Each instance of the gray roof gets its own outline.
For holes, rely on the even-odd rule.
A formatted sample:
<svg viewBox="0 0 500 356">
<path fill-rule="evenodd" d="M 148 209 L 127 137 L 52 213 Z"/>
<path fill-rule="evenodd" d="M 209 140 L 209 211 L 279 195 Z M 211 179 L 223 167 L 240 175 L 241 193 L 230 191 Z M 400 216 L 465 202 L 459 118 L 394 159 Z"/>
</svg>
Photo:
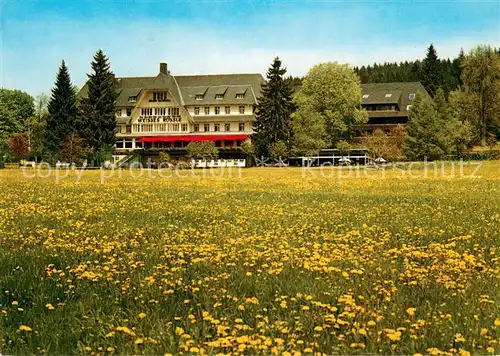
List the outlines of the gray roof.
<svg viewBox="0 0 500 356">
<path fill-rule="evenodd" d="M 420 82 L 396 82 L 392 83 L 373 83 L 361 84 L 362 94 L 364 95 L 368 95 L 368 97 L 362 99 L 362 106 L 378 104 L 398 104 L 399 110 L 397 113 L 388 113 L 373 111 L 368 111 L 369 117 L 400 116 L 408 116 L 407 106 L 413 104 L 414 99 L 410 99 L 410 94 L 415 94 L 419 93 L 428 96 L 428 93 Z M 393 94 L 389 97 L 386 97 L 386 94 Z"/>
<path fill-rule="evenodd" d="M 119 94 L 116 103 L 117 107 L 130 108 L 135 107 L 136 102 L 129 102 L 129 97 L 138 96 L 145 89 L 167 89 L 181 105 L 212 105 L 219 104 L 223 105 L 236 104 L 256 104 L 260 95 L 261 85 L 265 81 L 261 74 L 227 74 L 205 75 L 175 76 L 168 74 L 160 73 L 155 77 L 122 77 L 116 79 L 117 90 Z M 81 89 L 78 95 L 79 99 L 86 97 L 88 90 L 87 82 Z M 223 99 L 215 99 L 215 94 L 224 94 Z M 243 99 L 236 99 L 236 94 L 244 94 Z M 195 99 L 196 95 L 203 95 L 203 100 L 198 100 Z"/>
<path fill-rule="evenodd" d="M 216 86 L 208 87 L 201 100 L 197 100 L 195 96 L 200 95 L 200 89 L 197 87 L 180 87 L 186 105 L 214 105 L 221 104 L 219 105 L 240 104 L 244 105 L 247 104 L 256 104 L 256 97 L 252 85 L 240 85 L 238 86 Z M 215 99 L 216 94 L 224 94 L 223 99 Z M 238 99 L 236 98 L 236 94 L 243 94 L 243 99 Z"/>
<path fill-rule="evenodd" d="M 366 97 L 362 97 L 362 105 L 377 104 L 398 104 L 400 100 L 402 93 L 401 91 L 375 91 L 370 93 L 363 93 L 363 96 L 369 95 Z"/>
</svg>

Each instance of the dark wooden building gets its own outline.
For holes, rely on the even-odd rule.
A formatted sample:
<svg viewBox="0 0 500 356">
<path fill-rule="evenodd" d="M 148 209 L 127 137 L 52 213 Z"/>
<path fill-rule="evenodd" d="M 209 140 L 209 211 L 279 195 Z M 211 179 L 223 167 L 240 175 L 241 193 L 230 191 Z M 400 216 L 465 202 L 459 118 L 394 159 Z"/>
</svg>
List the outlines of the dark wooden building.
<svg viewBox="0 0 500 356">
<path fill-rule="evenodd" d="M 361 85 L 362 91 L 362 106 L 368 113 L 369 119 L 366 124 L 355 126 L 358 136 L 370 135 L 375 129 L 381 129 L 388 133 L 397 125 L 407 125 L 410 110 L 417 93 L 428 96 L 428 94 L 423 86 L 420 82 L 397 82 L 395 83 L 370 83 Z"/>
</svg>

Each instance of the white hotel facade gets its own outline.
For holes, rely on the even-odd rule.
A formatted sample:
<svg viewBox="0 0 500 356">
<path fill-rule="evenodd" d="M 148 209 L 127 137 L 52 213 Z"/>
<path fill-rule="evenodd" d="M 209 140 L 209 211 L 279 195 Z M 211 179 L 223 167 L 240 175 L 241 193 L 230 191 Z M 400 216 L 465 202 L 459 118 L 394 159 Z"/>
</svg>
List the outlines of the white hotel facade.
<svg viewBox="0 0 500 356">
<path fill-rule="evenodd" d="M 174 76 L 168 71 L 166 63 L 160 63 L 160 71 L 156 77 L 128 77 L 116 79 L 118 95 L 116 103 L 117 129 L 117 140 L 116 145 L 117 153 L 126 153 L 137 150 L 184 148 L 191 141 L 214 141 L 219 148 L 238 147 L 251 133 L 255 118 L 254 114 L 263 81 L 261 74 L 239 74 Z M 86 84 L 80 92 L 80 96 L 85 96 L 87 92 Z"/>
</svg>

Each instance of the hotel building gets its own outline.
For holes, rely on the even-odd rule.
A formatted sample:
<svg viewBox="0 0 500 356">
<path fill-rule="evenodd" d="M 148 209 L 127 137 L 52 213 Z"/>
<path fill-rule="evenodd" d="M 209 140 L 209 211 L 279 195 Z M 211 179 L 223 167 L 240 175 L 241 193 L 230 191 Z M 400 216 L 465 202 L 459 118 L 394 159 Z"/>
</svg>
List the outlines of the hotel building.
<svg viewBox="0 0 500 356">
<path fill-rule="evenodd" d="M 372 134 L 376 129 L 380 129 L 387 133 L 397 125 L 407 125 L 409 117 L 410 110 L 417 94 L 428 96 L 428 93 L 420 82 L 397 82 L 393 83 L 377 83 L 361 84 L 362 94 L 362 102 L 361 106 L 367 111 L 369 119 L 366 124 L 356 126 L 357 136 L 363 136 Z"/>
<path fill-rule="evenodd" d="M 260 74 L 234 74 L 174 76 L 168 71 L 166 63 L 160 63 L 159 74 L 154 77 L 125 77 L 116 79 L 118 97 L 116 101 L 117 139 L 116 145 L 117 153 L 125 153 L 136 150 L 163 149 L 181 149 L 192 141 L 214 141 L 219 148 L 235 148 L 251 135 L 257 102 L 264 79 Z M 86 84 L 78 95 L 85 96 L 88 89 Z"/>
</svg>

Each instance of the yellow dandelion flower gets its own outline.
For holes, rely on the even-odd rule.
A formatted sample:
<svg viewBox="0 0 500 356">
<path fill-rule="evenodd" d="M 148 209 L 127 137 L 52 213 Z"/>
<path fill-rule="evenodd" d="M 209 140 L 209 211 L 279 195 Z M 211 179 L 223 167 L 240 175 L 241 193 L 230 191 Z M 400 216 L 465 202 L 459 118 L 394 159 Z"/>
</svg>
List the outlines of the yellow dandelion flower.
<svg viewBox="0 0 500 356">
<path fill-rule="evenodd" d="M 456 335 L 455 333 L 454 340 L 457 342 L 464 342 L 465 340 L 465 339 L 462 334 L 458 333 Z"/>
<path fill-rule="evenodd" d="M 46 308 L 49 310 L 54 310 L 55 309 L 53 305 L 49 303 L 50 304 L 46 304 Z"/>
<path fill-rule="evenodd" d="M 409 316 L 414 316 L 415 314 L 416 308 L 411 307 L 406 310 L 406 311 Z"/>
<path fill-rule="evenodd" d="M 178 327 L 176 327 L 175 332 L 176 334 L 180 336 L 181 335 L 185 333 L 185 332 L 182 328 Z"/>
<path fill-rule="evenodd" d="M 28 326 L 24 325 L 20 325 L 19 329 L 20 331 L 24 331 L 31 332 L 32 330 L 32 328 Z"/>
<path fill-rule="evenodd" d="M 138 318 L 143 319 L 146 317 L 146 314 L 142 312 L 138 314 Z"/>
</svg>

